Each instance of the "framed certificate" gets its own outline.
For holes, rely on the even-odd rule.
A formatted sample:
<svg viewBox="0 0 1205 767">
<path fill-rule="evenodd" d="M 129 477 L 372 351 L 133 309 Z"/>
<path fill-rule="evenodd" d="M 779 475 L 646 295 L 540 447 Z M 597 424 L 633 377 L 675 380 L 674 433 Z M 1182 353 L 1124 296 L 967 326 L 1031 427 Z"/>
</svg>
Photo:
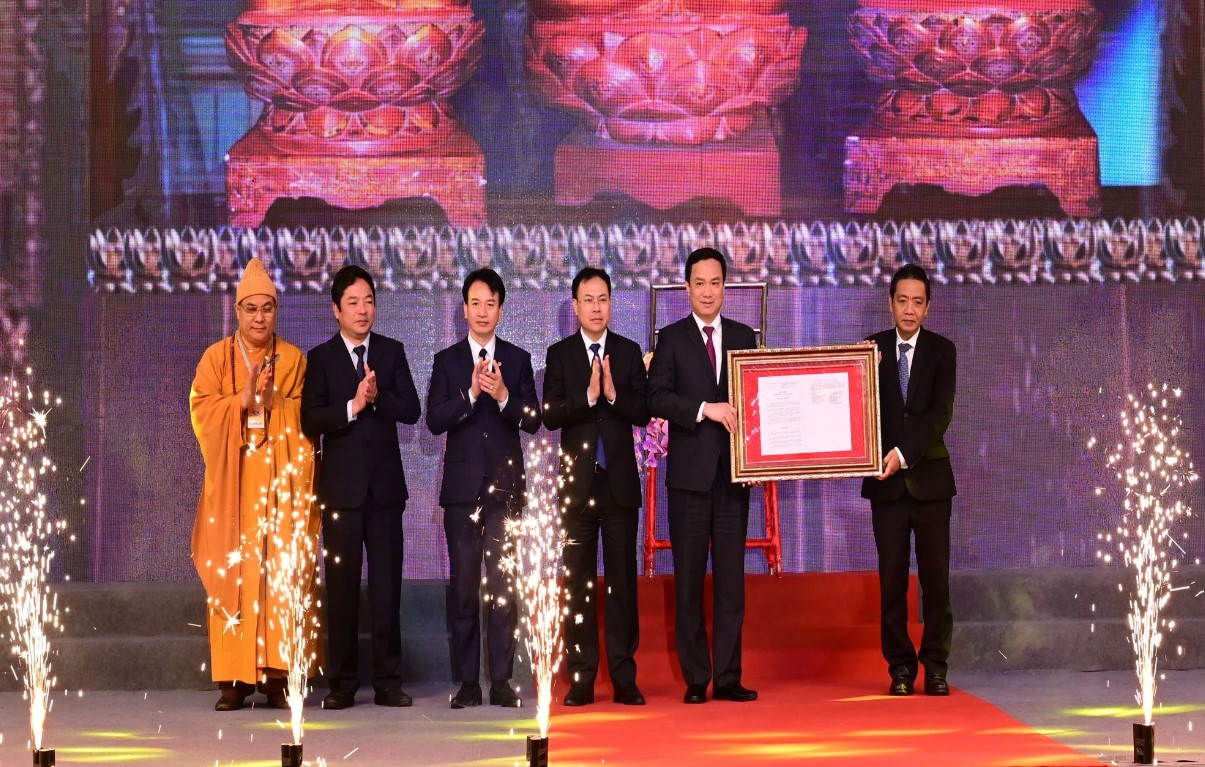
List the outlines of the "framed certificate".
<svg viewBox="0 0 1205 767">
<path fill-rule="evenodd" d="M 883 462 L 878 390 L 878 350 L 874 344 L 804 348 L 743 350 L 729 352 L 727 363 L 737 417 L 737 430 L 731 437 L 733 482 L 819 478 L 859 477 L 880 474 Z"/>
</svg>

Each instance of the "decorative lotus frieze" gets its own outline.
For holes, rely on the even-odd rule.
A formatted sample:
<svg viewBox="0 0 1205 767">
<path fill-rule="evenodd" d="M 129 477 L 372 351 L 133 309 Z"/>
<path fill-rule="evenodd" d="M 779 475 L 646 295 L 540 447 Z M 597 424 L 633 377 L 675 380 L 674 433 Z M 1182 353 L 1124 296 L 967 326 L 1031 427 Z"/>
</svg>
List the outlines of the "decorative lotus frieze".
<svg viewBox="0 0 1205 767">
<path fill-rule="evenodd" d="M 899 127 L 940 125 L 973 128 L 1018 128 L 1079 113 L 1073 83 L 1090 69 L 1095 52 L 1099 15 L 1086 0 L 1064 0 L 1039 7 L 1030 2 L 967 3 L 921 2 L 905 5 L 890 1 L 863 0 L 848 22 L 851 39 L 871 78 L 883 88 L 879 96 L 878 117 Z"/>
<path fill-rule="evenodd" d="M 807 29 L 792 27 L 786 14 L 765 12 L 780 10 L 781 2 L 734 3 L 726 2 L 547 2 L 535 4 L 535 19 L 527 39 L 526 68 L 539 93 L 549 104 L 580 116 L 597 135 L 627 143 L 659 142 L 674 145 L 692 145 L 729 139 L 748 130 L 758 118 L 789 95 L 799 78 L 800 56 L 807 39 Z"/>
<path fill-rule="evenodd" d="M 731 255 L 733 281 L 768 282 L 774 285 L 881 285 L 904 262 L 923 262 L 937 283 L 974 284 L 1097 284 L 1107 282 L 1205 282 L 1201 221 L 1191 218 L 1165 220 L 986 220 L 894 222 L 785 222 L 686 225 L 494 226 L 458 230 L 450 227 L 345 229 L 236 229 L 96 230 L 91 234 L 86 264 L 89 284 L 99 292 L 145 292 L 234 291 L 241 269 L 252 256 L 267 263 L 282 290 L 318 293 L 328 289 L 329 274 L 348 262 L 368 268 L 382 290 L 441 290 L 458 285 L 468 271 L 489 264 L 517 287 L 539 289 L 568 288 L 574 272 L 586 264 L 607 267 L 619 289 L 680 280 L 683 257 L 697 246 L 718 247 Z"/>
<path fill-rule="evenodd" d="M 227 28 L 226 47 L 233 67 L 244 78 L 246 92 L 266 105 L 257 127 L 275 147 L 289 151 L 325 151 L 352 155 L 420 150 L 445 139 L 457 124 L 447 101 L 469 79 L 481 59 L 484 24 L 474 19 L 468 9 L 456 9 L 410 18 L 378 18 L 356 16 L 353 24 L 319 16 L 281 19 L 262 13 L 246 13 Z"/>
</svg>

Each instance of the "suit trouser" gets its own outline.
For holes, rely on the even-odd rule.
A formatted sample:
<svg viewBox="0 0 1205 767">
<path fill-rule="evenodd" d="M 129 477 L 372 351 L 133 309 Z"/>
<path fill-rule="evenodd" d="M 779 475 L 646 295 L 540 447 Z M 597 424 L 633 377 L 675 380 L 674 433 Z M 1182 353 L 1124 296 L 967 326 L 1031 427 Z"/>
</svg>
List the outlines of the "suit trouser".
<svg viewBox="0 0 1205 767">
<path fill-rule="evenodd" d="M 906 667 L 914 678 L 921 664 L 928 673 L 946 673 L 953 632 L 953 619 L 949 593 L 950 533 L 951 503 L 949 499 L 922 502 L 906 497 L 890 501 L 872 501 L 872 521 L 878 556 L 881 603 L 881 641 L 883 654 L 889 668 Z M 915 535 L 917 570 L 921 593 L 923 629 L 919 652 L 915 649 L 907 629 L 908 610 L 907 602 L 912 535 Z"/>
<path fill-rule="evenodd" d="M 479 682 L 481 643 L 481 567 L 485 565 L 487 652 L 490 682 L 509 680 L 513 674 L 517 620 L 517 603 L 511 591 L 510 576 L 500 567 L 507 536 L 505 519 L 519 515 L 520 503 L 504 492 L 492 494 L 484 490 L 477 503 L 451 505 L 444 507 L 444 526 L 449 555 L 449 580 L 446 603 L 452 673 L 458 682 Z"/>
<path fill-rule="evenodd" d="M 367 552 L 367 576 L 372 648 L 372 684 L 377 691 L 401 687 L 401 649 L 400 608 L 404 548 L 403 527 L 404 503 L 394 506 L 377 506 L 370 495 L 364 505 L 354 509 L 324 509 L 323 522 L 328 658 L 326 674 L 331 691 L 354 694 L 359 685 L 358 668 L 360 589 L 363 554 Z"/>
<path fill-rule="evenodd" d="M 675 624 L 677 651 L 685 682 L 689 685 L 705 686 L 712 681 L 714 655 L 714 681 L 717 688 L 739 683 L 742 675 L 741 648 L 744 611 L 744 566 L 749 504 L 748 490 L 729 481 L 727 466 L 720 465 L 712 489 L 704 492 L 669 489 L 669 525 L 675 573 Z M 713 596 L 713 650 L 709 653 L 703 605 L 703 595 L 709 548 L 711 553 Z"/>
<path fill-rule="evenodd" d="M 576 683 L 593 686 L 599 665 L 598 598 L 604 598 L 605 640 L 609 673 L 613 684 L 617 688 L 634 685 L 636 675 L 635 652 L 639 642 L 639 625 L 637 599 L 637 563 L 636 544 L 638 525 L 638 509 L 621 507 L 614 499 L 606 471 L 593 473 L 589 499 L 594 501 L 564 512 L 563 519 L 568 542 L 563 551 L 568 610 L 565 626 L 565 634 L 570 678 Z M 595 588 L 600 530 L 602 539 L 606 594 L 602 594 Z"/>
</svg>

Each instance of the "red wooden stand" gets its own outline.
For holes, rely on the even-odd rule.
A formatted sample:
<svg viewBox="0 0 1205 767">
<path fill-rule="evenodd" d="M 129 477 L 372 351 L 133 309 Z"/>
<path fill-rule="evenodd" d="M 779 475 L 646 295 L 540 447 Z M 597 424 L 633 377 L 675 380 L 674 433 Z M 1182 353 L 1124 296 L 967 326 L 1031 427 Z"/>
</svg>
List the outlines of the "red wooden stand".
<svg viewBox="0 0 1205 767">
<path fill-rule="evenodd" d="M 746 549 L 761 549 L 766 556 L 770 574 L 782 576 L 782 561 L 777 484 L 772 481 L 763 483 L 765 520 L 765 538 L 746 538 Z M 656 538 L 657 478 L 657 467 L 649 467 L 646 472 L 645 487 L 644 574 L 648 577 L 654 577 L 656 568 L 655 560 L 657 550 L 671 549 L 671 542 L 667 539 Z"/>
<path fill-rule="evenodd" d="M 585 205 L 606 192 L 620 193 L 660 210 L 668 209 L 696 198 L 706 197 L 730 200 L 748 216 L 777 217 L 781 215 L 780 153 L 774 135 L 767 127 L 755 127 L 738 137 L 689 147 L 653 143 L 628 144 L 601 137 L 579 126 L 563 140 L 555 152 L 554 179 L 556 204 L 567 206 Z"/>
<path fill-rule="evenodd" d="M 1096 217 L 1101 213 L 1099 152 L 1097 135 L 1079 111 L 1047 129 L 1031 135 L 997 135 L 950 130 L 944 133 L 936 125 L 926 134 L 896 132 L 874 121 L 847 138 L 844 171 L 845 207 L 848 212 L 871 213 L 877 211 L 885 195 L 897 184 L 935 184 L 951 192 L 967 195 L 982 195 L 1007 185 L 1043 185 L 1057 198 L 1067 216 Z"/>
<path fill-rule="evenodd" d="M 453 227 L 475 228 L 486 224 L 484 154 L 469 133 L 459 125 L 448 140 L 432 148 L 413 153 L 365 156 L 285 154 L 271 145 L 259 129 L 253 129 L 235 144 L 227 158 L 227 185 L 232 226 L 259 227 L 272 203 L 279 198 L 315 197 L 342 208 L 359 209 L 377 206 L 391 199 L 428 197 L 441 206 Z"/>
</svg>

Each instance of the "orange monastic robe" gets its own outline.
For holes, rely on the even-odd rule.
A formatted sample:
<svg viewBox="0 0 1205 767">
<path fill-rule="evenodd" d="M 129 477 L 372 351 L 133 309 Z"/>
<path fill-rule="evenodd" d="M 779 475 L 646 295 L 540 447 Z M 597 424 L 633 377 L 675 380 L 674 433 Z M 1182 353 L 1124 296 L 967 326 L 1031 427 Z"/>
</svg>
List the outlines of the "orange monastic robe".
<svg viewBox="0 0 1205 767">
<path fill-rule="evenodd" d="M 282 625 L 279 609 L 290 604 L 272 591 L 268 572 L 281 566 L 281 554 L 301 553 L 300 578 L 293 579 L 305 595 L 307 657 L 312 657 L 318 633 L 316 587 L 320 512 L 311 492 L 314 471 L 313 446 L 300 430 L 300 401 L 306 359 L 298 348 L 277 338 L 274 384 L 275 394 L 266 429 L 248 429 L 240 395 L 249 380 L 247 366 L 232 336 L 209 346 L 199 363 L 190 393 L 191 420 L 205 463 L 205 477 L 192 538 L 192 558 L 208 595 L 208 626 L 213 680 L 259 682 L 264 669 L 286 669 L 281 653 Z M 268 351 L 248 352 L 252 366 L 262 364 Z M 294 530 L 305 531 L 295 542 Z"/>
</svg>

